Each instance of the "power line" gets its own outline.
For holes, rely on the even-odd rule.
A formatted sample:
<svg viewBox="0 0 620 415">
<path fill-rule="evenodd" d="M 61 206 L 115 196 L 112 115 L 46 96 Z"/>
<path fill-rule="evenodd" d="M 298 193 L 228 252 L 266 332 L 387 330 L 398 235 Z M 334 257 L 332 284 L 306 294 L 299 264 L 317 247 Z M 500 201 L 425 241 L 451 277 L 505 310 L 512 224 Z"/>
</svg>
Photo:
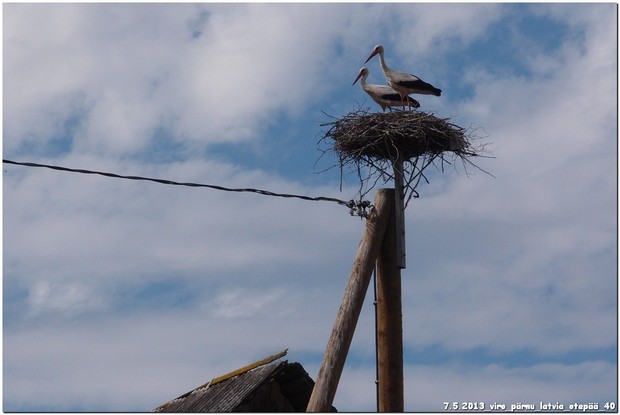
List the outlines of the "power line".
<svg viewBox="0 0 620 415">
<path fill-rule="evenodd" d="M 74 173 L 98 175 L 112 178 L 142 181 L 148 181 L 162 184 L 180 186 L 199 188 L 207 188 L 229 192 L 244 192 L 260 194 L 260 195 L 287 198 L 294 198 L 309 201 L 323 201 L 337 203 L 350 209 L 350 214 L 365 217 L 367 216 L 367 211 L 371 206 L 370 202 L 361 200 L 357 201 L 352 200 L 344 201 L 336 198 L 320 196 L 316 197 L 301 195 L 270 192 L 272 191 L 250 188 L 228 188 L 223 186 L 208 184 L 188 182 L 180 182 L 164 179 L 135 176 L 122 175 L 114 173 L 83 169 L 77 169 L 54 165 L 43 164 L 28 162 L 19 162 L 3 159 L 3 163 L 28 167 L 44 168 Z"/>
</svg>

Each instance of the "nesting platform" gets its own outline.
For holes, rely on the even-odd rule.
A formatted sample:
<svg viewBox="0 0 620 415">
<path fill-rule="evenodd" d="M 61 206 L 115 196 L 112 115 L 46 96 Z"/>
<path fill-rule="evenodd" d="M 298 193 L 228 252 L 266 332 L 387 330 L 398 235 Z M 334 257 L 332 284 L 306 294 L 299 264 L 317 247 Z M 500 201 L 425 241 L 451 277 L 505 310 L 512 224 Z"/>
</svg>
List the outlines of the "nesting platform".
<svg viewBox="0 0 620 415">
<path fill-rule="evenodd" d="M 396 160 L 401 152 L 404 160 L 409 160 L 425 154 L 436 154 L 449 151 L 471 155 L 472 152 L 465 137 L 465 129 L 451 123 L 447 119 L 439 118 L 429 113 L 418 111 L 397 111 L 385 113 L 372 113 L 360 110 L 349 114 L 331 123 L 323 124 L 330 127 L 325 136 L 333 139 L 335 152 L 343 159 L 369 157 L 376 159 Z"/>
<path fill-rule="evenodd" d="M 444 164 L 459 159 L 466 165 L 471 165 L 480 168 L 469 160 L 475 156 L 479 156 L 485 145 L 478 143 L 476 148 L 471 143 L 473 136 L 472 132 L 450 122 L 449 118 L 441 118 L 423 111 L 396 111 L 385 113 L 374 113 L 367 109 L 359 109 L 331 122 L 320 124 L 327 128 L 320 142 L 328 146 L 323 152 L 334 151 L 339 158 L 341 173 L 345 167 L 357 174 L 360 180 L 360 198 L 382 180 L 386 182 L 394 178 L 393 169 L 397 161 L 402 161 L 405 192 L 414 197 L 418 195 L 415 190 L 421 179 L 428 181 L 423 172 L 427 167 L 436 162 L 441 162 L 441 171 Z"/>
</svg>

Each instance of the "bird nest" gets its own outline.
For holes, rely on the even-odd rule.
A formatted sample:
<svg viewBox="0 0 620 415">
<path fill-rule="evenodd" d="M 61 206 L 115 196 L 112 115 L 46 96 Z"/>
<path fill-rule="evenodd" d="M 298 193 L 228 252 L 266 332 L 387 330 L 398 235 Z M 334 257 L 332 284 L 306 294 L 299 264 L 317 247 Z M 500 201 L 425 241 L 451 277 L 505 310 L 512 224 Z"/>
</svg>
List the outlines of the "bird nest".
<svg viewBox="0 0 620 415">
<path fill-rule="evenodd" d="M 385 113 L 372 113 L 361 108 L 334 121 L 320 125 L 328 128 L 320 142 L 328 145 L 324 152 L 333 151 L 338 156 L 341 172 L 347 167 L 356 172 L 360 180 L 360 199 L 372 189 L 380 181 L 386 182 L 394 178 L 395 169 L 402 169 L 406 202 L 419 195 L 415 189 L 422 179 L 429 182 L 423 172 L 429 165 L 440 163 L 442 172 L 445 164 L 450 164 L 456 159 L 463 161 L 464 166 L 472 165 L 484 172 L 469 159 L 481 155 L 485 145 L 472 146 L 472 141 L 477 138 L 472 132 L 452 123 L 446 118 L 440 118 L 430 113 L 419 111 L 396 111 Z"/>
</svg>

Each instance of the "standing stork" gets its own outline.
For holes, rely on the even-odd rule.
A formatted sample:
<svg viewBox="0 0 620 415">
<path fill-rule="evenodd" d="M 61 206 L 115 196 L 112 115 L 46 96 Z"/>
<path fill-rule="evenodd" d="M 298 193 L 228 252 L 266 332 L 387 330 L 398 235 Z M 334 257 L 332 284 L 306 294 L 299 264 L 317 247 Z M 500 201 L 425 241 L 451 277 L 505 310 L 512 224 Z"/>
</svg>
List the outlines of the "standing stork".
<svg viewBox="0 0 620 415">
<path fill-rule="evenodd" d="M 404 109 L 405 98 L 410 94 L 423 94 L 440 96 L 442 91 L 428 83 L 420 79 L 416 76 L 408 73 L 394 71 L 386 65 L 384 58 L 384 49 L 382 45 L 377 45 L 365 62 L 366 63 L 377 54 L 379 54 L 381 66 L 385 76 L 390 86 L 400 94 L 402 104 Z"/>
<path fill-rule="evenodd" d="M 378 104 L 379 104 L 384 112 L 386 108 L 390 108 L 394 106 L 398 106 L 402 104 L 403 100 L 398 92 L 397 92 L 392 88 L 386 85 L 367 84 L 366 80 L 369 74 L 369 70 L 365 66 L 359 70 L 358 75 L 352 85 L 362 78 L 360 83 L 363 90 Z M 408 107 L 418 108 L 420 105 L 418 101 L 408 96 L 406 96 Z"/>
</svg>

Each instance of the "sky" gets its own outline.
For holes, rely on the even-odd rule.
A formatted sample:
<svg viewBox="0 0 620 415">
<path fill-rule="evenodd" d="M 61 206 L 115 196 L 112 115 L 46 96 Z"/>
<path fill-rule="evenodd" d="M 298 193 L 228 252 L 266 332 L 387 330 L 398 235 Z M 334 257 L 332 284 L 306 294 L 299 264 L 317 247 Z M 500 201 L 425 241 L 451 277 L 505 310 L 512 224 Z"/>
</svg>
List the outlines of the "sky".
<svg viewBox="0 0 620 415">
<path fill-rule="evenodd" d="M 490 157 L 474 159 L 485 172 L 458 164 L 431 168 L 406 211 L 407 267 L 402 272 L 405 411 L 444 411 L 444 402 L 521 403 L 617 403 L 617 292 L 617 4 L 320 4 L 4 4 L 3 8 L 3 158 L 148 177 L 352 200 L 360 185 L 354 173 L 341 176 L 337 158 L 320 150 L 325 124 L 360 107 L 381 111 L 353 80 L 376 44 L 383 44 L 389 67 L 414 74 L 444 91 L 441 96 L 416 96 L 424 110 L 466 128 L 485 143 Z M 337 204 L 139 182 L 3 164 L 3 411 L 148 411 L 212 379 L 288 347 L 287 360 L 300 362 L 315 379 L 366 222 Z M 370 287 L 333 404 L 339 411 L 375 411 L 375 321 Z M 367 63 L 370 83 L 385 84 L 377 57 Z"/>
</svg>

